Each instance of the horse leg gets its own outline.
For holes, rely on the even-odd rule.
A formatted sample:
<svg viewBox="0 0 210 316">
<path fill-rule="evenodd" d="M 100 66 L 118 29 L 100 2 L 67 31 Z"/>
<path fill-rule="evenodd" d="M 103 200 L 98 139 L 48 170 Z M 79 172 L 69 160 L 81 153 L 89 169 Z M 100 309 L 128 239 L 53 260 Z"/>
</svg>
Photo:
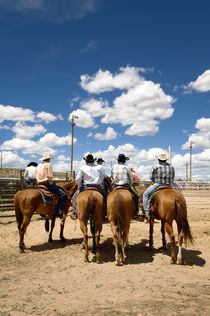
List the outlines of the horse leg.
<svg viewBox="0 0 210 316">
<path fill-rule="evenodd" d="M 26 247 L 25 248 L 24 239 L 24 235 L 26 231 L 28 225 L 29 225 L 32 215 L 27 215 L 29 216 L 24 215 L 22 224 L 21 225 L 19 229 L 19 236 L 20 240 L 19 243 L 19 247 L 20 251 L 22 251 L 23 252 Z"/>
<path fill-rule="evenodd" d="M 63 236 L 65 221 L 67 219 L 62 219 L 60 222 L 60 238 L 61 242 L 65 242 L 66 240 L 64 236 Z"/>
<path fill-rule="evenodd" d="M 177 264 L 182 264 L 182 252 L 183 236 L 182 228 L 177 222 L 178 234 L 178 239 L 179 245 L 177 259 Z"/>
<path fill-rule="evenodd" d="M 100 234 L 102 230 L 102 225 L 95 225 L 95 234 L 96 250 L 96 261 L 97 263 L 101 263 L 101 259 L 100 246 Z"/>
<path fill-rule="evenodd" d="M 166 222 L 165 225 L 166 230 L 169 236 L 171 244 L 171 258 L 170 263 L 176 263 L 176 253 L 175 242 L 175 238 L 172 226 L 172 223 L 168 224 L 170 223 Z"/>
<path fill-rule="evenodd" d="M 122 241 L 122 256 L 121 254 L 122 258 L 121 256 L 122 263 L 125 263 L 125 256 L 126 258 L 125 253 L 125 247 L 127 242 L 128 234 L 125 232 L 123 232 Z"/>
<path fill-rule="evenodd" d="M 48 240 L 48 242 L 52 242 L 53 241 L 52 237 L 52 233 L 55 225 L 55 217 L 53 216 L 51 220 L 51 226 L 49 235 Z"/>
<path fill-rule="evenodd" d="M 117 262 L 117 265 L 121 265 L 120 256 L 119 254 L 118 241 L 119 238 L 118 237 L 117 226 L 115 225 L 111 222 L 110 221 L 111 228 L 113 235 L 113 240 L 115 248 L 115 258 Z"/>
<path fill-rule="evenodd" d="M 85 248 L 85 262 L 88 262 L 89 261 L 88 246 L 88 235 L 87 222 L 85 222 L 80 219 L 80 228 L 83 234 L 83 241 Z"/>
<path fill-rule="evenodd" d="M 154 220 L 151 216 L 150 218 L 149 223 L 149 248 L 153 248 L 153 243 L 154 245 L 153 238 L 154 224 Z"/>
<path fill-rule="evenodd" d="M 162 246 L 163 250 L 166 250 L 167 248 L 167 244 L 165 234 L 165 225 L 164 221 L 161 220 L 161 226 L 162 240 Z"/>
<path fill-rule="evenodd" d="M 97 249 L 96 245 L 95 232 L 95 226 L 93 221 L 93 217 L 92 214 L 90 214 L 89 219 L 90 225 L 90 229 L 92 237 L 93 243 L 93 250 L 96 251 Z"/>
</svg>

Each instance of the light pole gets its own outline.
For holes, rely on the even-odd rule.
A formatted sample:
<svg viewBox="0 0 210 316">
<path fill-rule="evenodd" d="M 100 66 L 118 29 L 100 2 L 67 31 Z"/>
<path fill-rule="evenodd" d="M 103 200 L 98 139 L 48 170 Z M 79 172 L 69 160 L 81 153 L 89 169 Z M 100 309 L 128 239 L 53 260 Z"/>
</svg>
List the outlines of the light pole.
<svg viewBox="0 0 210 316">
<path fill-rule="evenodd" d="M 73 142 L 74 130 L 75 122 L 74 124 L 74 119 L 80 118 L 78 116 L 74 115 L 72 115 L 71 120 L 72 129 L 72 133 L 71 148 L 71 162 L 70 175 L 72 179 L 73 165 Z"/>
<path fill-rule="evenodd" d="M 190 141 L 189 150 L 190 148 L 190 183 L 192 180 L 192 144 L 194 144 L 194 142 Z"/>
</svg>

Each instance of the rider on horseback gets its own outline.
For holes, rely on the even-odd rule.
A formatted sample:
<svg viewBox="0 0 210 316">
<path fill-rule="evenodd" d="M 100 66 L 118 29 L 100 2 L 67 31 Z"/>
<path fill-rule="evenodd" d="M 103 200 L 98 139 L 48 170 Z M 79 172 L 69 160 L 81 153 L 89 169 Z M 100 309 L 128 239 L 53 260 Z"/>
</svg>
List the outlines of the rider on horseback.
<svg viewBox="0 0 210 316">
<path fill-rule="evenodd" d="M 155 191 L 159 186 L 165 186 L 172 187 L 175 175 L 175 172 L 173 166 L 169 163 L 167 162 L 168 156 L 166 153 L 160 153 L 162 154 L 157 154 L 156 157 L 158 160 L 158 164 L 154 165 L 151 170 L 150 174 L 150 178 L 153 183 L 147 188 L 143 194 L 143 205 L 142 209 L 143 215 L 146 218 L 150 217 L 149 216 L 149 198 Z"/>
<path fill-rule="evenodd" d="M 66 193 L 58 186 L 52 181 L 53 174 L 52 169 L 52 165 L 51 167 L 50 160 L 54 158 L 48 154 L 46 154 L 39 160 L 42 160 L 42 163 L 37 166 L 36 171 L 36 177 L 38 185 L 42 185 L 46 186 L 49 191 L 54 193 L 58 195 L 59 197 L 57 216 L 61 218 L 63 217 L 63 211 L 66 199 Z"/>
<path fill-rule="evenodd" d="M 99 192 L 103 195 L 104 199 L 104 202 L 106 202 L 106 194 L 102 186 L 105 175 L 105 170 L 99 165 L 95 165 L 95 161 L 96 159 L 95 157 L 94 159 L 92 154 L 88 154 L 87 156 L 82 158 L 85 160 L 86 164 L 82 166 L 78 172 L 75 180 L 77 184 L 80 189 L 80 192 L 84 191 L 87 187 L 93 187 L 97 188 Z"/>
<path fill-rule="evenodd" d="M 133 195 L 134 193 L 135 212 L 137 216 L 139 215 L 138 212 L 138 192 L 130 187 L 133 185 L 133 177 L 131 171 L 129 167 L 125 165 L 126 160 L 128 160 L 130 159 L 123 154 L 119 154 L 117 159 L 118 163 L 113 166 L 111 170 L 111 176 L 113 181 L 114 187 L 122 186 L 127 188 L 132 194 Z"/>
</svg>

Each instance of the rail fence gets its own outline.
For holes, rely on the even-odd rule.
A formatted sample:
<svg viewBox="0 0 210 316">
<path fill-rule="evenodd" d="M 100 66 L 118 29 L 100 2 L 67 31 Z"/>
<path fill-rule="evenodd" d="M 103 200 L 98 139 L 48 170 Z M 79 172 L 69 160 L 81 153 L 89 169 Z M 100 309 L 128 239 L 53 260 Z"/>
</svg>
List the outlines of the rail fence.
<svg viewBox="0 0 210 316">
<path fill-rule="evenodd" d="M 25 188 L 22 173 L 21 173 L 19 178 L 0 178 L 0 217 L 14 216 L 14 196 L 16 192 Z M 176 181 L 175 183 L 183 190 L 210 190 L 210 181 L 191 181 L 193 182 L 185 181 Z M 147 181 L 141 181 L 140 184 L 143 184 L 147 185 L 151 182 Z M 57 181 L 66 181 L 67 177 L 67 175 L 66 174 L 66 179 L 57 179 Z M 13 215 L 12 213 L 13 210 Z"/>
</svg>

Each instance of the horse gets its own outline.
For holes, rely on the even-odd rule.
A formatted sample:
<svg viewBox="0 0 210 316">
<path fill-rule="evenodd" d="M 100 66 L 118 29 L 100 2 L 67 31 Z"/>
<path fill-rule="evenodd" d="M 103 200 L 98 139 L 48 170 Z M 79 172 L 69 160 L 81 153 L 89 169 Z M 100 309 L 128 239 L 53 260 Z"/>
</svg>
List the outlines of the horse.
<svg viewBox="0 0 210 316">
<path fill-rule="evenodd" d="M 14 204 L 16 219 L 17 224 L 19 233 L 19 247 L 22 252 L 25 248 L 24 239 L 24 235 L 29 224 L 32 216 L 35 212 L 41 215 L 50 215 L 52 220 L 51 224 L 51 228 L 48 241 L 51 242 L 52 240 L 52 234 L 55 223 L 56 213 L 55 215 L 55 210 L 52 210 L 52 204 L 44 205 L 42 197 L 40 191 L 36 189 L 24 189 L 26 190 L 21 190 L 16 193 L 14 197 Z M 73 195 L 77 188 L 76 182 L 72 181 L 70 182 L 57 182 L 56 184 L 60 187 L 66 192 L 67 196 L 64 207 L 64 214 L 67 214 L 69 208 L 71 204 L 71 199 Z M 65 240 L 63 234 L 65 219 L 65 215 L 61 222 L 60 231 L 60 238 L 63 243 Z M 49 222 L 45 221 L 45 227 L 46 231 L 49 231 Z"/>
<path fill-rule="evenodd" d="M 128 238 L 129 231 L 130 227 L 130 222 L 135 210 L 135 206 L 131 192 L 123 187 L 120 187 L 115 189 L 108 194 L 107 201 L 107 214 L 110 224 L 113 235 L 113 240 L 115 248 L 115 257 L 117 265 L 123 265 L 125 261 L 125 248 Z"/>
<path fill-rule="evenodd" d="M 93 245 L 96 251 L 96 262 L 99 263 L 101 262 L 100 245 L 100 236 L 102 229 L 102 224 L 104 219 L 105 213 L 105 208 L 103 195 L 93 187 L 89 187 L 79 194 L 77 201 L 77 208 L 76 206 L 77 213 L 80 223 L 80 228 L 83 234 L 83 241 L 85 249 L 85 261 L 87 262 L 89 261 L 88 244 L 88 232 L 87 223 L 89 218 L 92 223 L 91 226 L 91 232 L 93 236 L 93 240 L 94 244 Z"/>
<path fill-rule="evenodd" d="M 182 248 L 183 240 L 186 244 L 188 240 L 193 244 L 194 241 L 192 235 L 189 223 L 187 217 L 187 208 L 185 199 L 182 193 L 169 187 L 162 188 L 153 193 L 155 194 L 155 199 L 154 204 L 150 207 L 151 212 L 150 213 L 151 215 L 149 219 L 149 245 L 152 249 L 153 244 L 154 218 L 161 221 L 162 244 L 163 250 L 166 250 L 166 246 L 165 229 L 170 239 L 171 247 L 171 256 L 170 263 L 182 264 Z M 178 255 L 176 255 L 176 250 L 175 237 L 173 229 L 173 223 L 174 219 L 177 225 L 179 249 L 178 247 Z M 143 191 L 141 196 L 143 196 Z"/>
</svg>

